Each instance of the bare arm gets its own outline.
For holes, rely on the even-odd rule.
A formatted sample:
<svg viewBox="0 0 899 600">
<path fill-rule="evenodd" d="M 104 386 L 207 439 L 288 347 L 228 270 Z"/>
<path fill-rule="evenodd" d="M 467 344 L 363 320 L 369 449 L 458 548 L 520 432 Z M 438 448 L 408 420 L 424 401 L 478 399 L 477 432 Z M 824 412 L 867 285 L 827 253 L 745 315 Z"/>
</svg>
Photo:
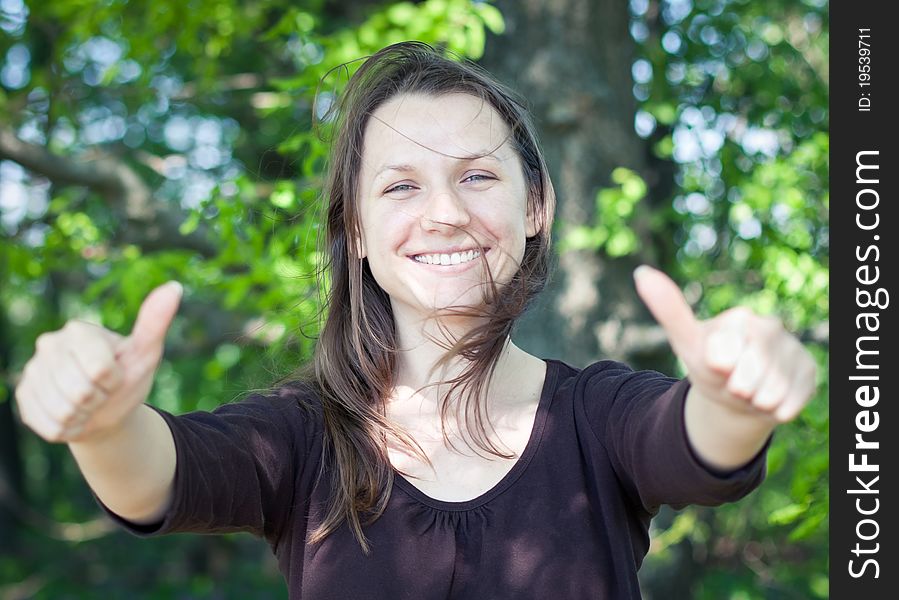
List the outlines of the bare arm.
<svg viewBox="0 0 899 600">
<path fill-rule="evenodd" d="M 746 412 L 741 413 L 702 396 L 695 387 L 691 387 L 687 395 L 685 410 L 686 429 L 690 444 L 694 451 L 703 462 L 717 469 L 726 471 L 738 468 L 747 463 L 758 454 L 778 423 L 766 416 L 752 415 Z"/>
<path fill-rule="evenodd" d="M 126 520 L 139 524 L 147 524 L 158 522 L 168 509 L 171 499 L 176 462 L 174 439 L 168 426 L 159 414 L 143 404 L 125 419 L 120 427 L 94 439 L 69 443 L 69 447 L 83 475 L 98 498 L 112 511 Z"/>
<path fill-rule="evenodd" d="M 675 283 L 658 271 L 642 266 L 635 274 L 638 291 L 652 313 L 665 330 L 674 351 L 686 366 L 692 384 L 687 396 L 684 416 L 690 445 L 701 460 L 713 468 L 729 470 L 745 465 L 760 451 L 777 424 L 790 421 L 798 415 L 812 396 L 816 383 L 816 366 L 812 357 L 795 336 L 784 330 L 778 319 L 759 316 L 744 308 L 732 309 L 706 321 L 698 321 Z"/>
</svg>

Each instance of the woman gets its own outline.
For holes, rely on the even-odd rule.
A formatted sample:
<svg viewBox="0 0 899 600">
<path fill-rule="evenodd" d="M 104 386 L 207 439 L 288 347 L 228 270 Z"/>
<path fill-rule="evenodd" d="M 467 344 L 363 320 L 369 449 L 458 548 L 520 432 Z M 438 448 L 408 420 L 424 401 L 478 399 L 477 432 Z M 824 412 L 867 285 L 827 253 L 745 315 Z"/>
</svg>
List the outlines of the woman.
<svg viewBox="0 0 899 600">
<path fill-rule="evenodd" d="M 115 519 L 135 533 L 251 531 L 270 542 L 293 598 L 639 598 L 636 572 L 648 548 L 648 524 L 661 504 L 715 504 L 740 498 L 764 477 L 764 449 L 775 424 L 793 419 L 814 389 L 814 363 L 802 346 L 776 322 L 739 309 L 699 323 L 671 280 L 646 266 L 635 274 L 639 293 L 666 331 L 691 378 L 680 381 L 606 360 L 580 369 L 529 355 L 510 341 L 511 327 L 545 283 L 554 197 L 545 165 L 523 105 L 479 68 L 446 60 L 424 44 L 393 45 L 368 59 L 350 81 L 340 106 L 328 180 L 329 311 L 312 363 L 288 384 L 214 411 L 176 417 L 144 405 L 180 295 L 180 285 L 169 283 L 150 293 L 128 338 L 80 321 L 41 337 L 16 393 L 23 421 L 47 440 L 68 443 L 95 495 Z"/>
</svg>

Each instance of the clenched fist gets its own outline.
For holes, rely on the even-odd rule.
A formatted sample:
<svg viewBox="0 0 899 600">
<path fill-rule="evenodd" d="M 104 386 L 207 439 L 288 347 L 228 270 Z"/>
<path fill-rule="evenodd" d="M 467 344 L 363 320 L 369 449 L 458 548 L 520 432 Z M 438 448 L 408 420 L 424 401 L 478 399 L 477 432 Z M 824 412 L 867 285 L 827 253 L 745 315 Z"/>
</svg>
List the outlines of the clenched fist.
<svg viewBox="0 0 899 600">
<path fill-rule="evenodd" d="M 78 442 L 98 437 L 114 429 L 148 398 L 155 373 L 162 356 L 164 339 L 180 303 L 182 288 L 178 282 L 170 282 L 153 290 L 143 302 L 131 334 L 125 337 L 99 326 L 75 320 L 70 321 L 59 331 L 43 334 L 37 339 L 35 355 L 26 363 L 21 380 L 16 388 L 16 399 L 22 421 L 44 439 L 51 442 Z"/>
<path fill-rule="evenodd" d="M 660 271 L 643 266 L 634 273 L 638 292 L 655 318 L 664 329 L 674 352 L 685 364 L 694 389 L 706 399 L 743 413 L 781 423 L 793 420 L 810 400 L 816 385 L 816 362 L 797 338 L 785 330 L 777 318 L 760 316 L 745 308 L 734 308 L 706 321 L 698 321 L 676 284 Z"/>
</svg>

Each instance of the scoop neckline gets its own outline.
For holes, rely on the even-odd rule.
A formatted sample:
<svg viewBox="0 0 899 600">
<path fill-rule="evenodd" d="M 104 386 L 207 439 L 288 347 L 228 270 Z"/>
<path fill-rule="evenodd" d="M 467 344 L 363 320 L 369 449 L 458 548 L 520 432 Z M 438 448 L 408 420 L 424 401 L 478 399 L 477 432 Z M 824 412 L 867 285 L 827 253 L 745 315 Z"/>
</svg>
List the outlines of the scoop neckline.
<svg viewBox="0 0 899 600">
<path fill-rule="evenodd" d="M 525 447 L 517 461 L 495 485 L 475 498 L 461 501 L 447 501 L 431 497 L 418 488 L 408 480 L 393 466 L 394 485 L 419 502 L 432 508 L 447 511 L 467 511 L 481 506 L 489 502 L 507 490 L 523 474 L 538 448 L 541 442 L 549 407 L 559 367 L 552 360 L 542 359 L 546 366 L 546 372 L 531 432 Z"/>
</svg>

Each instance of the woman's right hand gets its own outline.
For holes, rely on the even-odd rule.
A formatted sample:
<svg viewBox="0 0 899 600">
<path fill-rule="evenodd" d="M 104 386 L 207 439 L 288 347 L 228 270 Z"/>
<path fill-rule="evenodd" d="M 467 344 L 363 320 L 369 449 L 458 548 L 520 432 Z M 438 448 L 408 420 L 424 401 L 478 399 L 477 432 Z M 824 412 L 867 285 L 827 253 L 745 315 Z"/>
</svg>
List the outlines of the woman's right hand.
<svg viewBox="0 0 899 600">
<path fill-rule="evenodd" d="M 162 357 L 165 337 L 180 303 L 182 288 L 178 282 L 169 282 L 153 290 L 143 302 L 131 334 L 125 337 L 97 325 L 75 320 L 69 321 L 61 330 L 43 334 L 37 338 L 35 355 L 25 364 L 22 377 L 15 389 L 21 421 L 49 442 L 83 442 L 99 438 L 119 427 L 148 397 L 156 370 Z"/>
</svg>

